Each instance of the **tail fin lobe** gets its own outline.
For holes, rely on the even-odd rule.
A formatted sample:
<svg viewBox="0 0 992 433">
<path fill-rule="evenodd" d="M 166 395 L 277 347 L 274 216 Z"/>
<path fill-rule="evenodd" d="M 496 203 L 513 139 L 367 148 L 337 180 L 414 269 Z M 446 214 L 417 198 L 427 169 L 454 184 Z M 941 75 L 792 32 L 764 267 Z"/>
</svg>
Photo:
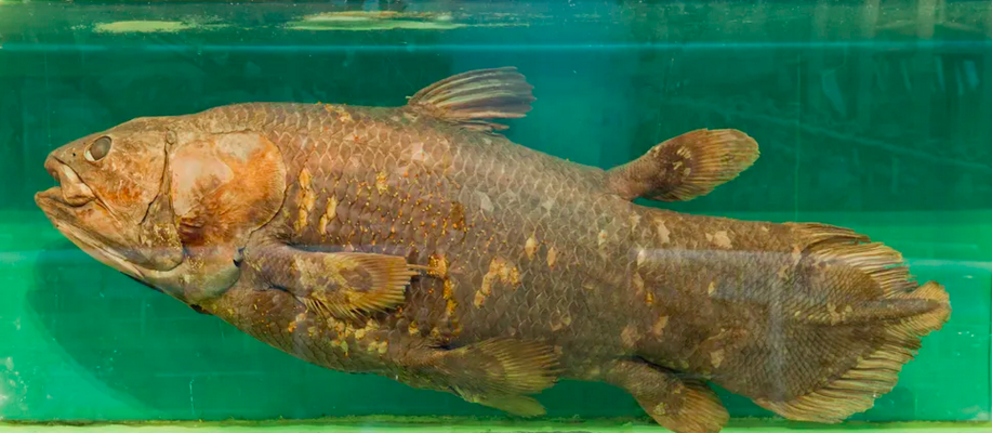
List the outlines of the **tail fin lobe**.
<svg viewBox="0 0 992 433">
<path fill-rule="evenodd" d="M 800 315 L 792 325 L 796 334 L 816 335 L 820 338 L 795 337 L 790 342 L 790 351 L 805 352 L 818 358 L 827 367 L 815 368 L 787 367 L 781 380 L 812 384 L 819 383 L 787 398 L 764 396 L 753 400 L 759 405 L 789 419 L 833 423 L 871 408 L 876 398 L 892 390 L 903 365 L 912 360 L 921 345 L 921 338 L 941 328 L 950 316 L 949 296 L 942 285 L 932 281 L 919 285 L 912 280 L 900 253 L 880 243 L 873 243 L 866 237 L 845 229 L 815 224 L 795 224 L 799 238 L 807 240 L 800 259 L 798 280 L 808 290 L 829 292 L 838 299 L 856 299 L 856 304 L 843 309 L 819 308 L 819 314 Z"/>
</svg>

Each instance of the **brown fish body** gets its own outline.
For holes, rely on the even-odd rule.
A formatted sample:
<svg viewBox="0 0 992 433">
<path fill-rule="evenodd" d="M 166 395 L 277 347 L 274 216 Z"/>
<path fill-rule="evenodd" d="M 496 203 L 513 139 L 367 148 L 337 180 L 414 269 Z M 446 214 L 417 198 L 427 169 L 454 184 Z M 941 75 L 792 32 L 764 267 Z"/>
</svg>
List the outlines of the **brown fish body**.
<svg viewBox="0 0 992 433">
<path fill-rule="evenodd" d="M 168 120 L 185 129 L 172 141 L 205 143 L 172 151 L 166 165 L 172 167 L 169 189 L 195 191 L 171 200 L 179 221 L 177 235 L 193 257 L 180 267 L 215 270 L 202 276 L 142 278 L 154 284 L 182 286 L 175 296 L 296 357 L 335 370 L 384 374 L 413 386 L 454 392 L 463 398 L 520 415 L 543 414 L 540 404 L 528 397 L 564 377 L 608 382 L 628 390 L 658 423 L 681 433 L 719 431 L 728 415 L 705 381 L 712 381 L 788 418 L 832 422 L 863 410 L 895 384 L 895 374 L 919 346 L 919 337 L 940 327 L 950 313 L 945 292 L 936 282 L 918 286 L 909 279 L 898 253 L 849 230 L 817 224 L 779 224 L 690 215 L 636 205 L 630 199 L 687 200 L 706 193 L 748 167 L 758 155 L 752 139 L 736 131 L 695 131 L 658 145 L 640 159 L 610 171 L 579 165 L 514 144 L 477 119 L 520 116 L 523 85 L 498 70 L 483 75 L 512 81 L 497 92 L 459 103 L 457 97 L 478 91 L 458 82 L 474 79 L 470 72 L 423 90 L 407 107 L 388 108 L 311 104 L 239 104 Z M 214 165 L 199 161 L 207 155 L 223 154 Z"/>
</svg>

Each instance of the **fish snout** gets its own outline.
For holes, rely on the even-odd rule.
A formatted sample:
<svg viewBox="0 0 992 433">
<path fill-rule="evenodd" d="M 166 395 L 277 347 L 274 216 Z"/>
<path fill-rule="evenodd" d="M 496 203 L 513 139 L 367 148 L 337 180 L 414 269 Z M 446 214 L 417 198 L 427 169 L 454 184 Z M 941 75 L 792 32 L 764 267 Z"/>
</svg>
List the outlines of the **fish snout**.
<svg viewBox="0 0 992 433">
<path fill-rule="evenodd" d="M 96 198 L 93 192 L 80 177 L 77 172 L 54 156 L 50 155 L 45 162 L 44 167 L 60 186 L 61 194 L 65 203 L 71 206 L 83 206 Z"/>
</svg>

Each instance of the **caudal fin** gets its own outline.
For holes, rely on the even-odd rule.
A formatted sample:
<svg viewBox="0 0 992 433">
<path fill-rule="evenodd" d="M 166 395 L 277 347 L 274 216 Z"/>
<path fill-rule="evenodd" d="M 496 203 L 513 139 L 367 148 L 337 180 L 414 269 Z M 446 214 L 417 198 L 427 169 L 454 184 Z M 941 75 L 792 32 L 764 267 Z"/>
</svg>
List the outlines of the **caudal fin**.
<svg viewBox="0 0 992 433">
<path fill-rule="evenodd" d="M 777 374 L 770 376 L 754 373 L 752 377 L 778 382 L 770 384 L 776 391 L 751 396 L 757 404 L 788 419 L 832 423 L 871 408 L 876 398 L 893 390 L 903 365 L 912 359 L 921 345 L 921 338 L 941 328 L 950 317 L 949 297 L 943 286 L 933 281 L 920 285 L 912 281 L 899 252 L 845 229 L 815 224 L 792 224 L 801 239 L 809 241 L 799 257 L 800 262 L 793 280 L 795 287 L 822 302 L 798 306 L 790 321 L 771 345 L 779 348 L 787 356 L 764 359 L 768 362 L 788 360 L 792 362 L 777 362 Z M 768 366 L 756 365 L 756 369 L 769 370 Z"/>
</svg>

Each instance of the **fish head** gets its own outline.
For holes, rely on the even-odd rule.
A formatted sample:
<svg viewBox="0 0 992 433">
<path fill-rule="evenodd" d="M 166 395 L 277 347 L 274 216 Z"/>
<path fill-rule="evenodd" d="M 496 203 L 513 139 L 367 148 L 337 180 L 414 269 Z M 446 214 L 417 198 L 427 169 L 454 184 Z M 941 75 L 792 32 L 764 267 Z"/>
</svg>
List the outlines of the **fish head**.
<svg viewBox="0 0 992 433">
<path fill-rule="evenodd" d="M 161 271 L 176 268 L 183 260 L 183 251 L 176 226 L 169 217 L 165 172 L 167 142 L 171 133 L 164 124 L 148 119 L 136 119 L 108 130 L 86 136 L 55 149 L 47 157 L 44 166 L 57 183 L 54 187 L 36 194 L 35 201 L 56 228 L 67 238 L 97 260 L 132 277 L 140 277 L 142 268 Z"/>
<path fill-rule="evenodd" d="M 233 286 L 240 273 L 237 259 L 249 235 L 273 217 L 281 205 L 285 186 L 285 171 L 277 147 L 259 135 L 205 131 L 183 117 L 149 117 L 135 119 L 107 130 L 78 139 L 52 151 L 45 160 L 45 168 L 59 184 L 35 195 L 36 203 L 60 233 L 96 260 L 146 285 L 178 299 L 192 306 Z"/>
</svg>

